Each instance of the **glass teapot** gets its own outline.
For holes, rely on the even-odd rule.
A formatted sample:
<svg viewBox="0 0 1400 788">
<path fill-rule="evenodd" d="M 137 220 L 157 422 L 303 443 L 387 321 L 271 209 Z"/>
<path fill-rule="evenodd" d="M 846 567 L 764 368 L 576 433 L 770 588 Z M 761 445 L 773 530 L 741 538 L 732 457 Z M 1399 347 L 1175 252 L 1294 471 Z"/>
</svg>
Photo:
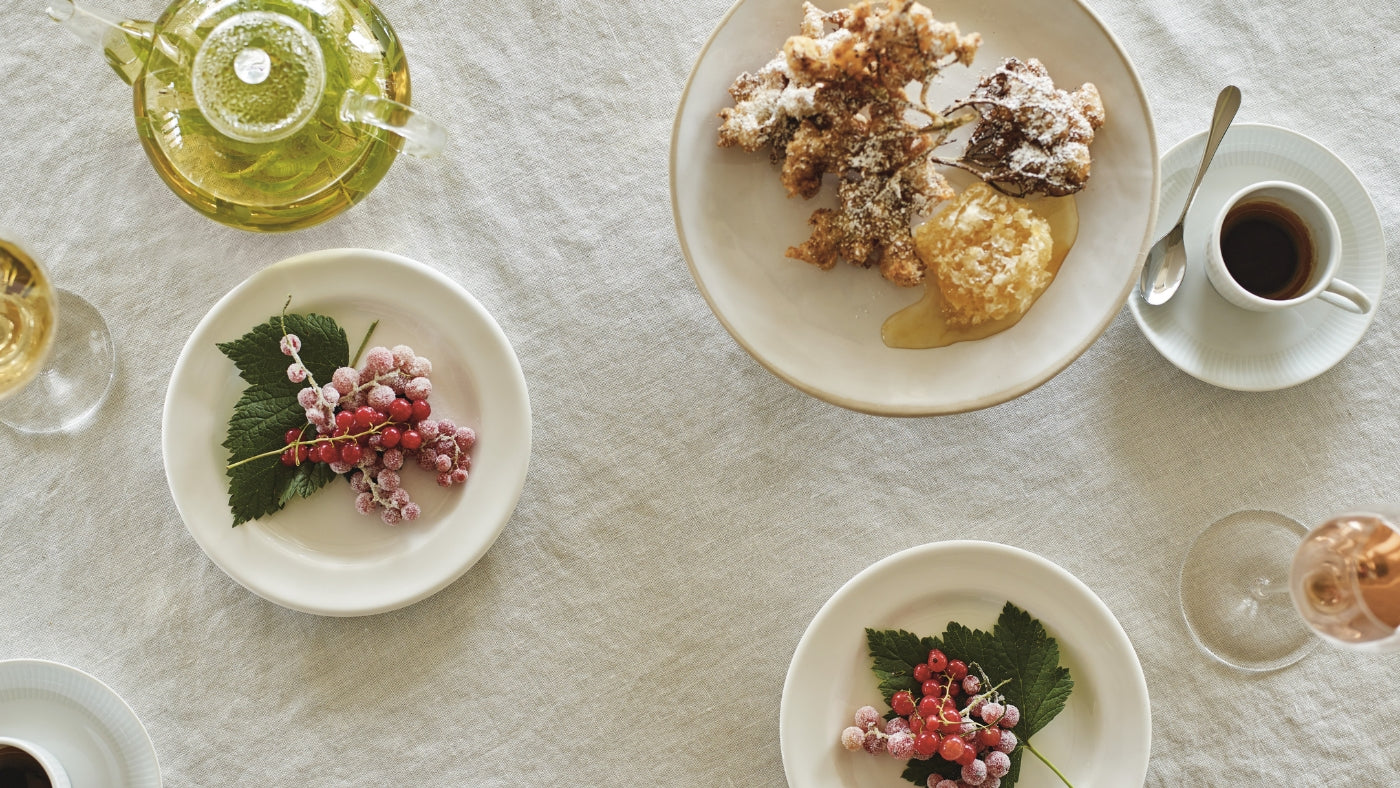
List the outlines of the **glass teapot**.
<svg viewBox="0 0 1400 788">
<path fill-rule="evenodd" d="M 368 0 L 177 0 L 153 22 L 112 19 L 66 0 L 58 0 L 47 13 L 83 40 L 102 48 L 110 65 L 133 87 L 137 131 L 147 155 L 168 186 L 195 209 L 222 223 L 248 230 L 291 230 L 327 220 L 356 203 L 380 181 L 400 150 L 420 158 L 436 155 L 446 143 L 445 128 L 409 108 L 410 86 L 405 56 L 389 23 Z"/>
</svg>

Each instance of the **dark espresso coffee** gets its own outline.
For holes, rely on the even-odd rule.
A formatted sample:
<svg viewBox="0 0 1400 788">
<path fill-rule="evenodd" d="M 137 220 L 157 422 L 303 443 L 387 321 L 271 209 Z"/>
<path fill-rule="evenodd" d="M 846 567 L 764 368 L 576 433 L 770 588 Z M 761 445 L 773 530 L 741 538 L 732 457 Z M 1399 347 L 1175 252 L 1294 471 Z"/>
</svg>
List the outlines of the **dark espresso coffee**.
<svg viewBox="0 0 1400 788">
<path fill-rule="evenodd" d="M 1292 211 L 1276 202 L 1264 200 L 1250 200 L 1237 205 L 1229 211 L 1222 225 L 1220 240 L 1221 255 L 1231 277 L 1242 287 L 1255 295 L 1272 300 L 1287 300 L 1303 294 L 1310 282 L 1316 261 L 1314 245 L 1306 224 Z"/>
<path fill-rule="evenodd" d="M 32 755 L 20 749 L 6 745 L 0 745 L 0 788 L 48 788 L 52 785 L 43 767 Z"/>
</svg>

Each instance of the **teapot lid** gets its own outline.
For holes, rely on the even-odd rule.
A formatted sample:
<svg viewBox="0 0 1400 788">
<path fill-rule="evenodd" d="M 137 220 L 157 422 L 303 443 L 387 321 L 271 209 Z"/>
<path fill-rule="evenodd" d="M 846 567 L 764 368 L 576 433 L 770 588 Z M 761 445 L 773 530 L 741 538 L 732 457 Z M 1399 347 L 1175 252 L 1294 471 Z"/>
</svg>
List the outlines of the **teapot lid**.
<svg viewBox="0 0 1400 788">
<path fill-rule="evenodd" d="M 190 78 L 195 101 L 207 121 L 220 132 L 242 142 L 271 142 L 293 135 L 313 116 L 321 101 L 326 85 L 324 58 L 319 42 L 301 22 L 285 14 L 264 10 L 253 10 L 235 14 L 216 25 L 201 42 L 194 56 Z"/>
</svg>

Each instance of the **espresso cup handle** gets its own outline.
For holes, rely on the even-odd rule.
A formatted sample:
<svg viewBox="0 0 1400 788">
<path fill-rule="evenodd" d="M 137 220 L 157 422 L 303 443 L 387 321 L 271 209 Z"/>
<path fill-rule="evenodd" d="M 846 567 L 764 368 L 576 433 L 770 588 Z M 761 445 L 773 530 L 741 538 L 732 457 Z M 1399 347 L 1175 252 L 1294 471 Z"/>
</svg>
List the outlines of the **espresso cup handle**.
<svg viewBox="0 0 1400 788">
<path fill-rule="evenodd" d="M 1351 312 L 1359 314 L 1370 313 L 1372 306 L 1371 300 L 1357 288 L 1350 284 L 1338 279 L 1334 279 L 1328 285 L 1318 296 L 1322 300 Z"/>
</svg>

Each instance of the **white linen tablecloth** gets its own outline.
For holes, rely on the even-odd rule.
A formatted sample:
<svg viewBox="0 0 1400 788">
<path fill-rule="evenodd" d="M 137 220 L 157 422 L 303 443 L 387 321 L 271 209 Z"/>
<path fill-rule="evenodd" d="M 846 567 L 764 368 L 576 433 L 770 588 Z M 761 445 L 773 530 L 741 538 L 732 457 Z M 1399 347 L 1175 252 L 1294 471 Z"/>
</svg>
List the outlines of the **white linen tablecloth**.
<svg viewBox="0 0 1400 788">
<path fill-rule="evenodd" d="M 1274 508 L 1308 523 L 1349 505 L 1400 498 L 1400 310 L 1388 295 L 1362 344 L 1331 371 L 1295 389 L 1249 395 L 1213 388 L 1175 369 L 1150 347 L 1125 309 L 1084 356 L 1043 387 L 998 408 L 938 419 L 898 420 L 854 414 L 801 394 L 763 370 L 724 332 L 693 284 L 676 240 L 668 197 L 667 158 L 672 118 L 692 62 L 730 0 L 486 3 L 381 0 L 410 57 L 416 107 L 451 126 L 451 148 L 437 161 L 400 160 L 364 203 L 325 225 L 290 234 L 253 235 L 212 223 L 181 204 L 150 169 L 132 128 L 129 91 L 100 60 L 44 17 L 44 0 L 0 3 L 0 225 L 14 228 L 59 284 L 87 296 L 108 318 L 117 347 L 119 378 L 95 424 L 70 436 L 35 438 L 0 429 L 0 656 L 57 659 L 95 674 L 128 700 L 154 739 L 167 785 L 783 786 L 777 708 L 789 657 L 811 617 L 839 585 L 877 559 L 927 541 L 969 537 L 1018 545 L 1058 563 L 1088 584 L 1115 613 L 1140 655 L 1152 699 L 1153 745 L 1147 785 L 1400 785 L 1398 656 L 1369 657 L 1322 649 L 1289 670 L 1251 676 L 1220 667 L 1198 653 L 1183 625 L 1175 592 L 1180 558 L 1200 527 L 1238 508 Z M 160 452 L 161 402 L 174 361 L 194 325 L 223 294 L 266 264 L 309 250 L 356 245 L 393 251 L 435 266 L 465 286 L 496 316 L 521 358 L 535 410 L 533 462 L 517 511 L 492 550 L 463 579 L 426 601 L 386 615 L 335 620 L 285 610 L 250 594 L 213 566 L 184 528 L 166 488 Z M 1162 151 L 1206 126 L 1217 90 L 1231 81 L 1245 94 L 1239 119 L 1293 127 L 1324 143 L 1351 165 L 1374 197 L 1386 230 L 1393 289 L 1400 219 L 1396 107 L 1400 105 L 1400 6 L 1383 0 L 1207 3 L 1092 0 L 1135 62 L 1150 99 Z M 153 19 L 158 0 L 102 0 L 105 9 Z"/>
</svg>

